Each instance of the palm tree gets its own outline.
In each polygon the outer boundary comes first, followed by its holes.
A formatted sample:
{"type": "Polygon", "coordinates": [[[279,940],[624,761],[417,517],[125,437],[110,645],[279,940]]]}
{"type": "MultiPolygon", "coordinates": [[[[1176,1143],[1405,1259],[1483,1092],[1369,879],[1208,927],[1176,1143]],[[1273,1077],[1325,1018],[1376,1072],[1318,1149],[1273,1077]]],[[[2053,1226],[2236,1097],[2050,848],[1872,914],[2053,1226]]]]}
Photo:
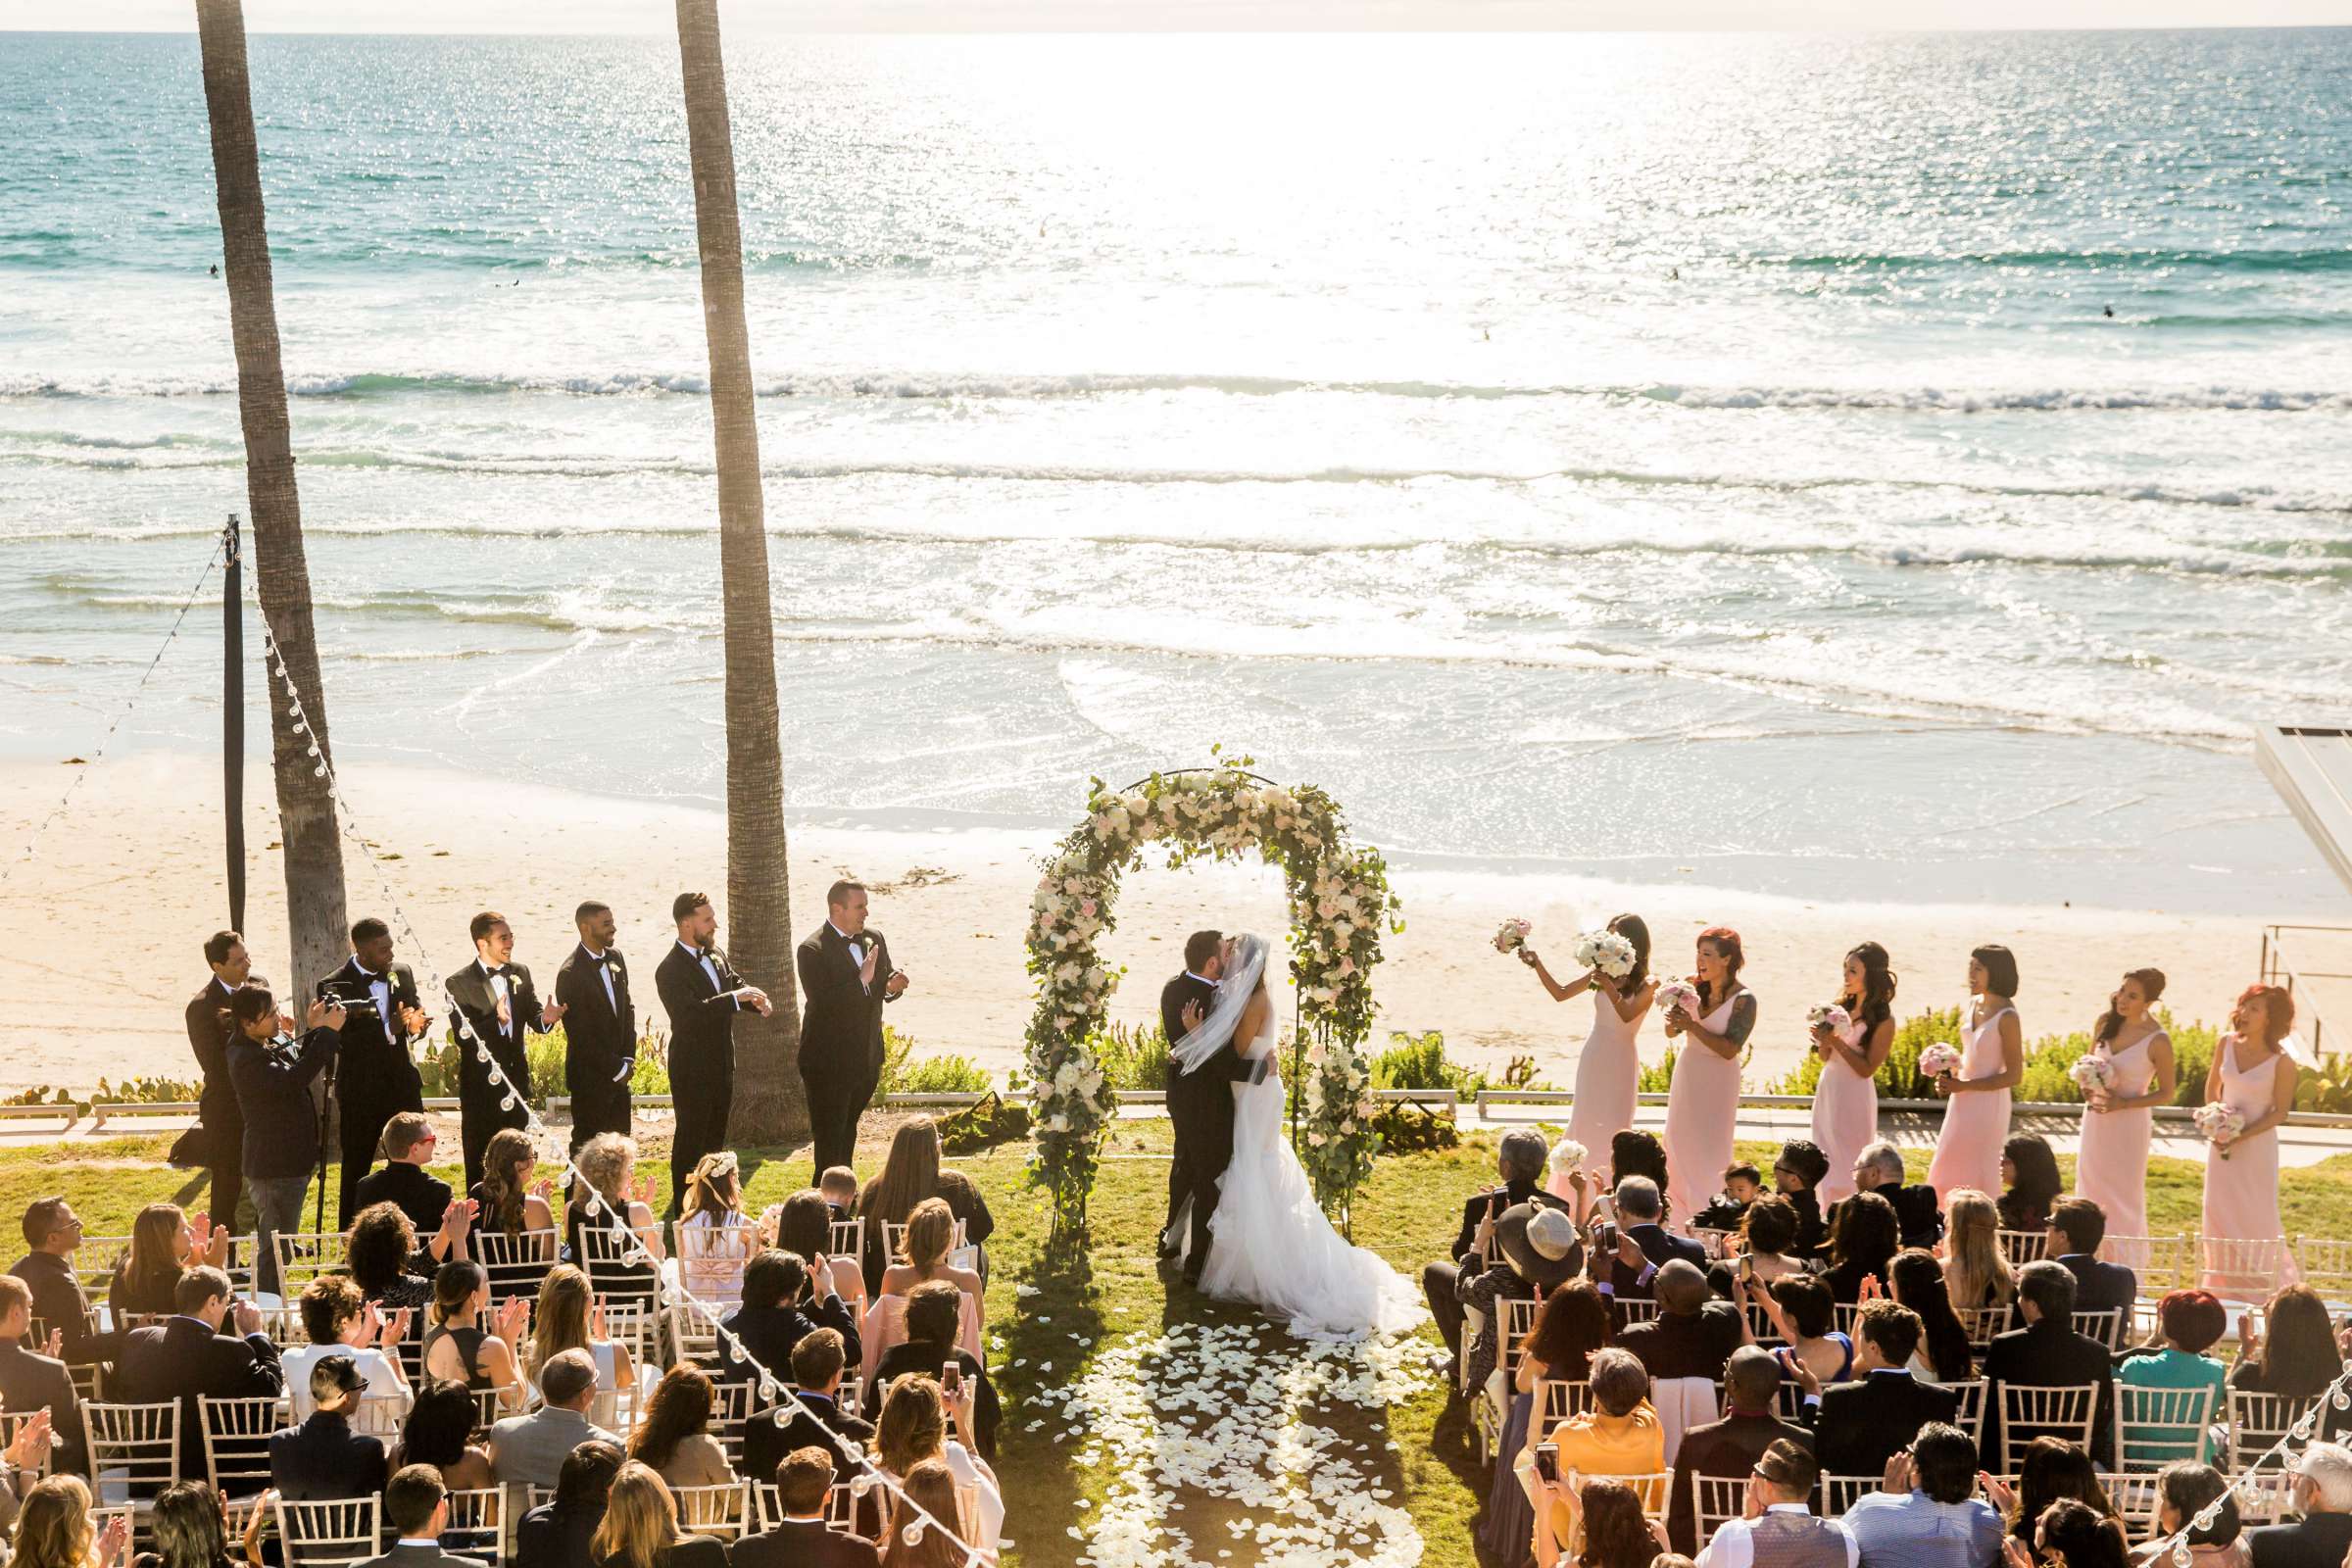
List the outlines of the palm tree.
{"type": "Polygon", "coordinates": [[[320,765],[328,755],[326,710],[320,681],[277,322],[240,0],[195,0],[247,464],[248,496],[261,605],[300,699],[309,733],[297,732],[281,681],[269,673],[273,761],[292,948],[287,990],[306,995],[310,979],[330,973],[345,954],[346,891],[335,802],[320,765]]]}
{"type": "Polygon", "coordinates": [[[774,1015],[764,1021],[752,1014],[738,1021],[738,1090],[732,1124],[752,1130],[761,1140],[796,1141],[808,1133],[807,1104],[795,1062],[798,1027],[791,941],[772,613],[755,402],[744,298],[743,261],[730,121],[715,0],[677,0],[677,23],[696,208],[717,474],[724,638],[728,861],[726,921],[736,968],[774,1000],[774,1015]]]}

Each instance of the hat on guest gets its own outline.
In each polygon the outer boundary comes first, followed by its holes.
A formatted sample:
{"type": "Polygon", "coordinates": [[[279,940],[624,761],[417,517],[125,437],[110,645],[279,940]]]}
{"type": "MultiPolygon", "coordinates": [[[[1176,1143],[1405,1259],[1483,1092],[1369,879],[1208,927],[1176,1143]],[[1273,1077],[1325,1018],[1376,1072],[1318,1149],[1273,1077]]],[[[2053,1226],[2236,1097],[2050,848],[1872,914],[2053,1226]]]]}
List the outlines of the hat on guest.
{"type": "Polygon", "coordinates": [[[1505,1210],[1496,1223],[1496,1236],[1504,1255],[1515,1271],[1544,1292],[1574,1276],[1582,1260],[1578,1234],[1574,1221],[1555,1207],[1520,1202],[1505,1210]]]}

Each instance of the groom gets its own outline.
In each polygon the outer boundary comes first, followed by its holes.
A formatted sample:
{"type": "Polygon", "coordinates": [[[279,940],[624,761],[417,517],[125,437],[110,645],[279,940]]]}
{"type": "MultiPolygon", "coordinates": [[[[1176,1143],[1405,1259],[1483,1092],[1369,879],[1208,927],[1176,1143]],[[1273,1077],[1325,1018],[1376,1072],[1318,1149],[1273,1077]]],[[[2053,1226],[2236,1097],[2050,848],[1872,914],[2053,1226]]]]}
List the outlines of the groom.
{"type": "MultiPolygon", "coordinates": [[[[1168,1216],[1160,1237],[1159,1257],[1174,1258],[1181,1249],[1179,1224],[1186,1200],[1191,1200],[1191,1244],[1183,1274],[1188,1282],[1198,1284],[1210,1241],[1209,1220],[1218,1202],[1218,1183],[1232,1157],[1234,1105],[1231,1083],[1251,1079],[1258,1069],[1231,1041],[1189,1073],[1171,1055],[1166,1074],[1167,1104],[1174,1127],[1174,1156],[1170,1173],[1168,1216]]],[[[1166,983],[1161,998],[1163,1029],[1171,1048],[1199,1025],[1211,1008],[1218,981],[1224,976],[1230,950],[1219,930],[1193,932],[1185,946],[1186,970],[1166,983]]]]}

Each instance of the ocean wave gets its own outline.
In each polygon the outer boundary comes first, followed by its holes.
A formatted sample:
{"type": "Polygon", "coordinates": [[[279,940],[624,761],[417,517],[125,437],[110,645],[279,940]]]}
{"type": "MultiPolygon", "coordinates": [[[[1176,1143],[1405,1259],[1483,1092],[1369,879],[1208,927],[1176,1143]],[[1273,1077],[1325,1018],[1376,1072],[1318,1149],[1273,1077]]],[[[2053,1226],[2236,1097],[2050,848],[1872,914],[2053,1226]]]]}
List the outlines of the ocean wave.
{"type": "Polygon", "coordinates": [[[1907,254],[1855,253],[1758,255],[1746,258],[1750,265],[1780,266],[1801,270],[1861,271],[1904,271],[1952,267],[2079,270],[2191,268],[2265,273],[2331,273],[2352,270],[2352,251],[2340,247],[2248,248],[2224,250],[2206,249],[1967,251],[1907,254]]]}

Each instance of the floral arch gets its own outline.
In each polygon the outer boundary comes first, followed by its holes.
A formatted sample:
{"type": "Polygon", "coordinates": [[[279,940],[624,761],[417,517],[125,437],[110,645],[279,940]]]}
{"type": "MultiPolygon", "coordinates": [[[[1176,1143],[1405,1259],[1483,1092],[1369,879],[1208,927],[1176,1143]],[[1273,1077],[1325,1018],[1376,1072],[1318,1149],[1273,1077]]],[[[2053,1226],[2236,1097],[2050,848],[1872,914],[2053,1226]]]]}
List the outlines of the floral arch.
{"type": "Polygon", "coordinates": [[[1205,768],[1159,773],[1120,791],[1091,780],[1087,818],[1056,846],[1034,895],[1026,947],[1039,1000],[1025,1040],[1037,1137],[1030,1181],[1049,1190],[1055,1231],[1082,1232],[1102,1146],[1117,1101],[1097,1061],[1107,1003],[1123,972],[1103,965],[1097,945],[1115,926],[1114,906],[1121,876],[1161,846],[1172,868],[1205,857],[1225,860],[1254,850],[1285,874],[1292,922],[1288,938],[1298,1001],[1289,1068],[1293,1135],[1322,1203],[1342,1211],[1377,1149],[1363,1046],[1372,1024],[1371,970],[1379,963],[1382,932],[1402,930],[1380,854],[1349,839],[1337,804],[1317,786],[1283,787],[1250,772],[1243,757],[1205,768]]]}

